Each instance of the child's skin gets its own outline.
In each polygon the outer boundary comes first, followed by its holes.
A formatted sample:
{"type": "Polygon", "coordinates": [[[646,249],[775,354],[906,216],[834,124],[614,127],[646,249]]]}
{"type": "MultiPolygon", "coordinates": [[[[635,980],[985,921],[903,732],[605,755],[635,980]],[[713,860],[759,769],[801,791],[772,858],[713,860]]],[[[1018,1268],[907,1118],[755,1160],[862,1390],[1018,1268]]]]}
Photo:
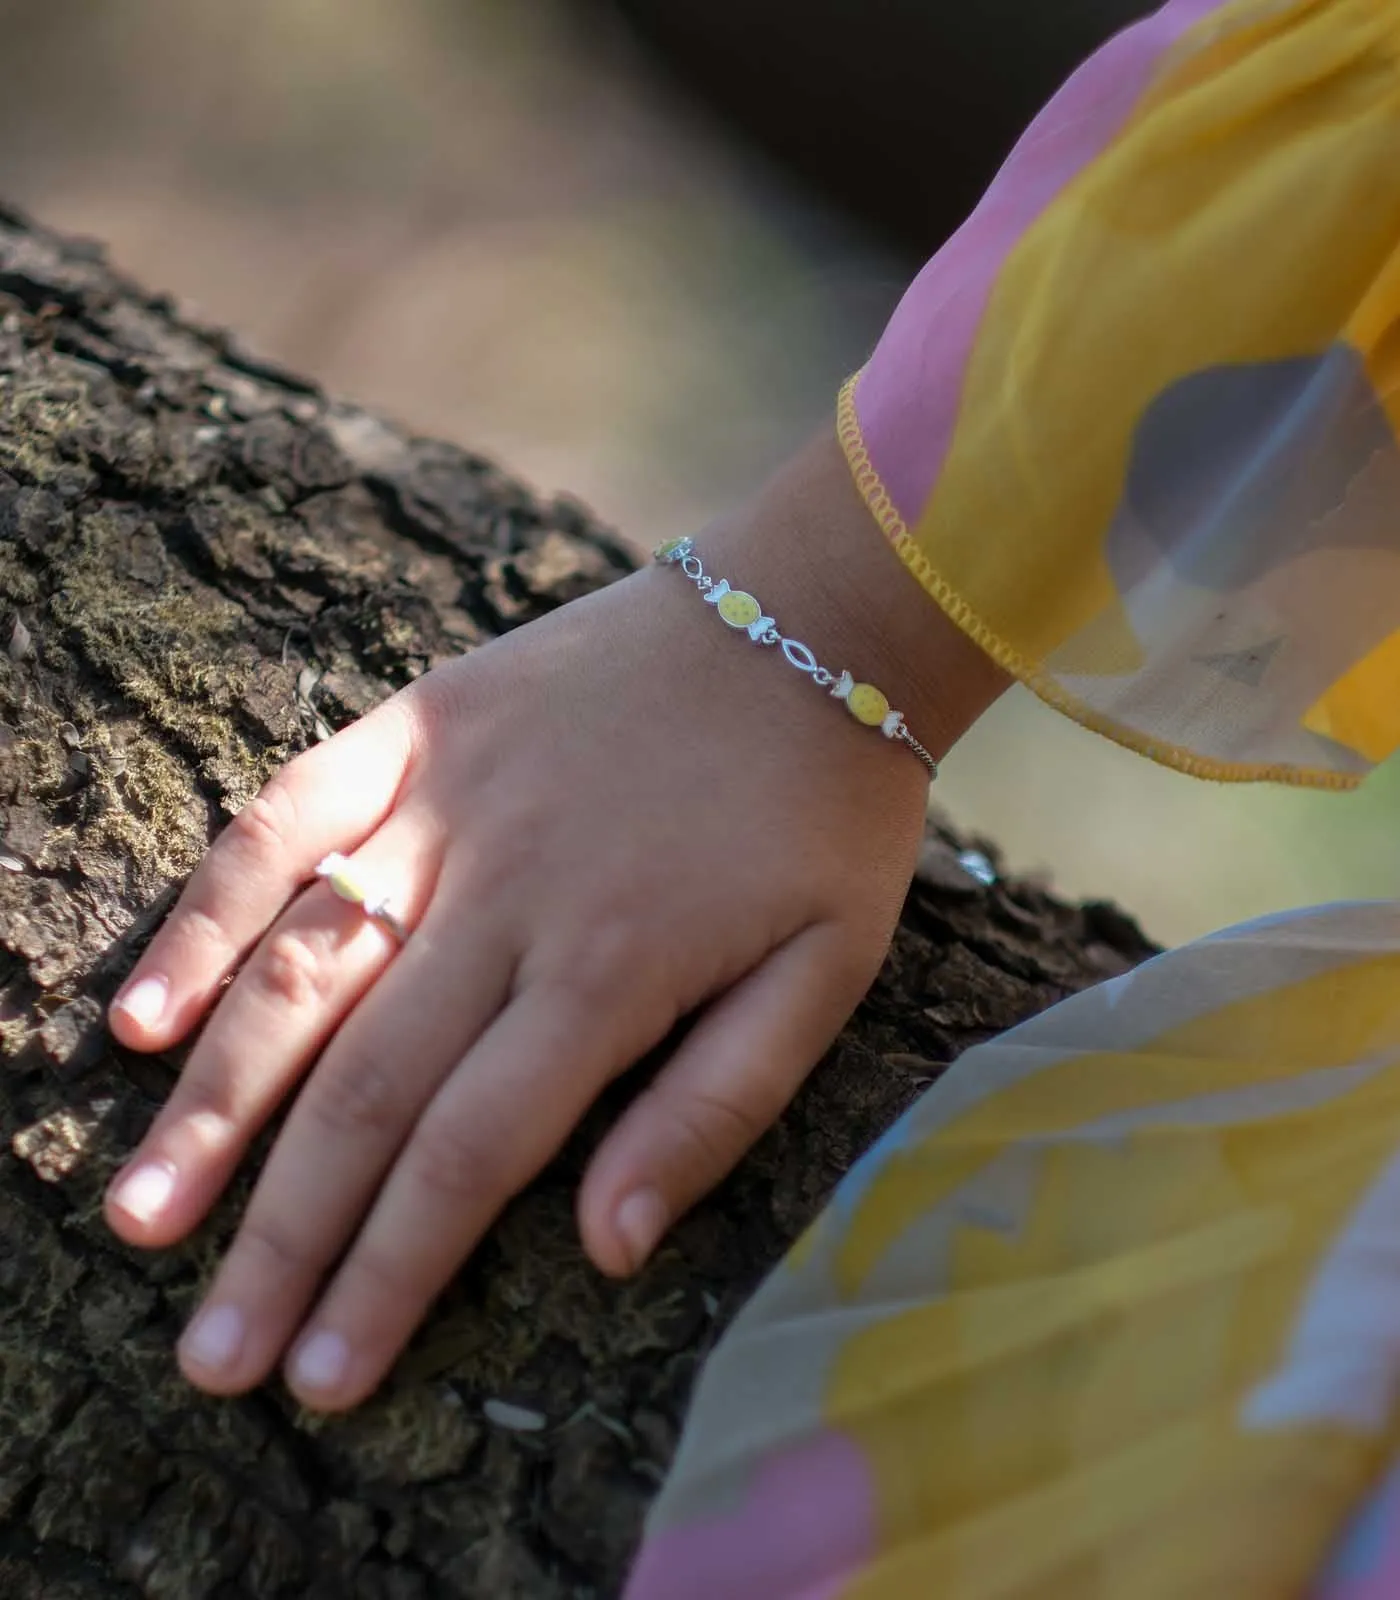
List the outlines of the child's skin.
{"type": "MultiPolygon", "coordinates": [[[[134,1050],[167,1049],[204,1017],[229,971],[244,965],[214,1011],[170,1100],[108,1195],[107,1220],[126,1241],[155,1248],[180,1240],[205,1215],[261,1124],[306,1079],[227,1256],[179,1351],[188,1379],[215,1394],[248,1390],[282,1362],[297,1398],[317,1409],[347,1408],[368,1396],[500,1209],[558,1149],[595,1095],[696,1007],[703,1013],[663,1072],[620,1119],[591,1161],[578,1201],[586,1250],[607,1274],[635,1271],[668,1226],[721,1179],[777,1116],[863,996],[886,953],[921,839],[927,774],[910,750],[861,725],[780,658],[725,627],[676,570],[652,567],[435,671],[283,770],[216,842],[111,1010],[112,1031],[134,1050]],[[328,852],[352,854],[416,930],[404,948],[311,874],[328,852]]],[[[939,612],[886,544],[856,492],[835,439],[809,447],[752,504],[697,537],[707,572],[748,590],[825,665],[876,683],[938,757],[1006,686],[1002,673],[939,612]]]]}

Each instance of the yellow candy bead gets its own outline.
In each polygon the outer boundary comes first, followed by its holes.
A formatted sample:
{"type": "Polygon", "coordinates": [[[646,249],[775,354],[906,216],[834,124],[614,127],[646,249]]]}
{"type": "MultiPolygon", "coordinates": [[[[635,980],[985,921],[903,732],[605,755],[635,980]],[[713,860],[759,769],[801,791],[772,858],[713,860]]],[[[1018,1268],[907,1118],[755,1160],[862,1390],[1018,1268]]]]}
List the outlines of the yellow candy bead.
{"type": "Polygon", "coordinates": [[[652,553],[655,560],[664,561],[678,549],[684,542],[684,536],[670,539],[659,545],[652,553]]]}
{"type": "Polygon", "coordinates": [[[746,628],[759,619],[761,612],[759,604],[753,596],[740,591],[731,591],[719,600],[717,610],[725,622],[736,628],[746,628]]]}
{"type": "Polygon", "coordinates": [[[338,853],[332,853],[319,864],[316,870],[318,876],[323,878],[337,896],[353,904],[362,904],[366,896],[366,891],[348,858],[338,853]]]}
{"type": "Polygon", "coordinates": [[[882,724],[890,709],[888,698],[872,684],[856,683],[846,700],[847,709],[862,724],[874,727],[882,724]]]}
{"type": "Polygon", "coordinates": [[[365,898],[365,891],[361,883],[347,871],[338,871],[329,876],[328,881],[331,888],[342,899],[355,904],[361,904],[365,898]]]}

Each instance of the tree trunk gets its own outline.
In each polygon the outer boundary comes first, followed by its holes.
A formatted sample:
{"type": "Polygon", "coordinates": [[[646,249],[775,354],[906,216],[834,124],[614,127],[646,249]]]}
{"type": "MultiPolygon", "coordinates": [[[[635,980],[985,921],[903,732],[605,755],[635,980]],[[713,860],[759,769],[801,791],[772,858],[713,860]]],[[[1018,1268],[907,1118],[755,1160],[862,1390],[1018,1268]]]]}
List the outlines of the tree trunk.
{"type": "Polygon", "coordinates": [[[247,1191],[247,1177],[194,1242],[156,1256],[125,1249],[101,1224],[100,1190],[171,1084],[179,1059],[129,1056],[106,1037],[102,1008],[217,829],[280,763],[430,667],[630,569],[627,551],[570,501],[542,502],[490,464],[453,446],[412,438],[257,360],[110,273],[98,253],[0,212],[0,1117],[0,1592],[10,1600],[210,1600],[608,1597],[616,1593],[647,1502],[666,1467],[698,1362],[747,1293],[811,1217],[852,1160],[961,1049],[1149,953],[1133,923],[1105,906],[1068,907],[1029,882],[977,880],[948,829],[932,828],[892,954],[871,994],[782,1123],[631,1284],[606,1284],[582,1259],[570,1211],[580,1165],[609,1106],[499,1223],[379,1397],[345,1419],[303,1416],[278,1387],[229,1403],[194,1394],[176,1374],[171,1347],[247,1191]]]}

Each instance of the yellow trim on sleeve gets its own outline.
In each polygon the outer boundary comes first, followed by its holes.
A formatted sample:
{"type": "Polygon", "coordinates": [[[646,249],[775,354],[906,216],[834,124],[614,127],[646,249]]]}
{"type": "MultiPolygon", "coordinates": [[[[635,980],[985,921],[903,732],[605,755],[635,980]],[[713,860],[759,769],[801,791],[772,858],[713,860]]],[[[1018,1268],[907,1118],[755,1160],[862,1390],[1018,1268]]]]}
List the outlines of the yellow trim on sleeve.
{"type": "Polygon", "coordinates": [[[842,385],[837,410],[837,433],[856,486],[877,524],[899,557],[948,617],[996,662],[1050,706],[1086,728],[1160,764],[1191,776],[1221,782],[1269,782],[1333,791],[1350,791],[1358,788],[1365,776],[1282,764],[1227,763],[1151,737],[1108,716],[1068,693],[1040,664],[1029,659],[991,629],[921,551],[870,460],[855,402],[859,371],[842,385]]]}

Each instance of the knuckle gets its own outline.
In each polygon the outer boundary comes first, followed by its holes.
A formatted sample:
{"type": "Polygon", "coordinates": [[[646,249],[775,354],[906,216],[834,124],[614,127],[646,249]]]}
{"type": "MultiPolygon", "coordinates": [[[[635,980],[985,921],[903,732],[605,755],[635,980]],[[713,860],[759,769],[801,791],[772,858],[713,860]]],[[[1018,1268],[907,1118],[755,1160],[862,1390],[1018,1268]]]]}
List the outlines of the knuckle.
{"type": "Polygon", "coordinates": [[[425,1298],[425,1288],[419,1277],[403,1259],[362,1243],[356,1247],[345,1268],[346,1279],[353,1280],[356,1290],[368,1290],[366,1298],[386,1305],[397,1306],[425,1298]]]}
{"type": "Polygon", "coordinates": [[[377,708],[373,715],[396,716],[399,720],[397,734],[403,741],[407,758],[415,760],[421,759],[440,747],[443,738],[455,732],[460,737],[462,725],[470,714],[470,697],[464,690],[461,668],[462,662],[453,662],[454,671],[439,669],[415,681],[392,700],[377,708]]]}
{"type": "Polygon", "coordinates": [[[227,931],[214,914],[199,905],[189,904],[178,908],[172,917],[167,935],[180,953],[202,963],[213,959],[223,968],[234,956],[234,946],[227,931]]]}
{"type": "Polygon", "coordinates": [[[633,922],[618,920],[597,921],[553,966],[547,980],[549,986],[566,1006],[570,1000],[589,1010],[604,1001],[613,1002],[621,990],[635,987],[647,956],[633,922]]]}
{"type": "Polygon", "coordinates": [[[253,1211],[246,1217],[237,1237],[235,1250],[250,1259],[260,1268],[271,1268],[281,1279],[290,1274],[299,1277],[321,1270],[323,1263],[318,1254],[292,1232],[276,1221],[253,1211]]]}
{"type": "Polygon", "coordinates": [[[224,1061],[215,1061],[181,1078],[163,1116],[163,1126],[196,1131],[205,1150],[221,1150],[233,1144],[245,1133],[246,1113],[235,1086],[235,1077],[224,1061]]]}
{"type": "Polygon", "coordinates": [[[322,1131],[333,1136],[378,1132],[397,1123],[402,1086],[396,1074],[381,1061],[365,1059],[345,1065],[331,1076],[314,1098],[310,1109],[322,1131]]]}
{"type": "Polygon", "coordinates": [[[499,1148],[456,1121],[445,1120],[425,1123],[410,1147],[407,1157],[411,1179],[427,1193],[452,1203],[455,1209],[480,1209],[493,1212],[512,1195],[517,1185],[511,1180],[499,1148]]]}
{"type": "Polygon", "coordinates": [[[280,775],[271,780],[258,794],[238,811],[230,822],[228,832],[233,845],[240,854],[248,853],[256,861],[281,860],[296,832],[296,808],[290,786],[284,777],[280,775]]]}
{"type": "Polygon", "coordinates": [[[266,992],[278,1003],[297,1010],[321,1005],[330,998],[334,987],[334,973],[324,955],[301,933],[285,930],[271,934],[255,965],[258,979],[266,992]]]}
{"type": "Polygon", "coordinates": [[[522,886],[540,866],[538,841],[542,834],[541,821],[529,813],[530,801],[515,807],[509,817],[502,816],[495,807],[484,806],[478,810],[473,840],[463,842],[466,847],[462,852],[467,861],[464,886],[468,895],[478,905],[500,908],[508,907],[518,902],[522,886]]]}
{"type": "Polygon", "coordinates": [[[757,1113],[725,1095],[692,1091],[665,1107],[664,1114],[681,1146],[692,1151],[697,1166],[712,1172],[725,1172],[766,1132],[766,1123],[757,1113]]]}

